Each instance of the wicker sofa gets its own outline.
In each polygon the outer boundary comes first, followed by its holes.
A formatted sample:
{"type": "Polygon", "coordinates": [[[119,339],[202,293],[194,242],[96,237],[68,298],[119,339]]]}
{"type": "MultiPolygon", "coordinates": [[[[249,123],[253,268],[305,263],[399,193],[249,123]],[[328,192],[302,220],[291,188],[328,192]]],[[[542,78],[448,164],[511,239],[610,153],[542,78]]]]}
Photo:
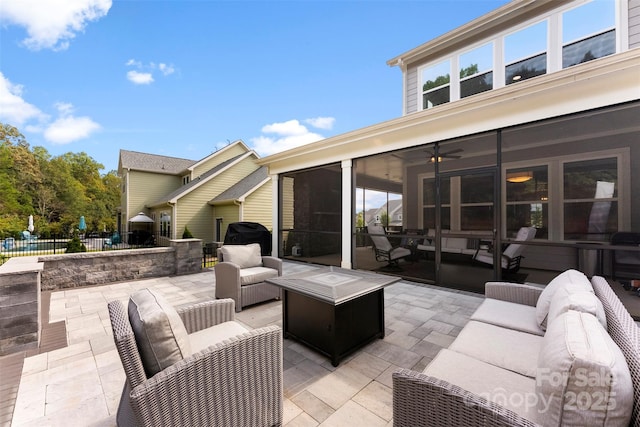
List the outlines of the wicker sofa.
{"type": "Polygon", "coordinates": [[[108,303],[108,307],[115,344],[125,371],[126,379],[117,413],[117,426],[280,426],[283,421],[283,361],[281,328],[273,326],[249,330],[235,320],[234,300],[228,299],[207,301],[174,309],[158,294],[144,288],[130,296],[127,310],[119,299],[108,303]]]}
{"type": "Polygon", "coordinates": [[[640,335],[638,327],[604,278],[595,276],[590,281],[577,271],[570,270],[561,274],[546,286],[497,282],[487,282],[484,301],[448,349],[442,349],[422,373],[403,368],[393,373],[393,414],[395,426],[432,426],[544,425],[567,426],[640,425],[640,335]]]}

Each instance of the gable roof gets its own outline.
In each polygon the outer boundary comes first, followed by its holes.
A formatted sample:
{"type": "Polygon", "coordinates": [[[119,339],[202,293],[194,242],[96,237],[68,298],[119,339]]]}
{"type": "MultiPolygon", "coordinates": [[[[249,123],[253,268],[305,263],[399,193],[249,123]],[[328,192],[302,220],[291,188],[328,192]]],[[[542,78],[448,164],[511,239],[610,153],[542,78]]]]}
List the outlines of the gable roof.
{"type": "Polygon", "coordinates": [[[190,169],[193,170],[213,157],[214,157],[225,151],[226,151],[237,145],[241,146],[246,152],[253,151],[241,140],[239,139],[230,143],[224,147],[218,149],[212,153],[199,160],[194,162],[190,165],[190,169]]]}
{"type": "Polygon", "coordinates": [[[246,197],[255,189],[269,179],[268,174],[268,169],[266,166],[262,166],[234,185],[217,196],[208,203],[214,205],[215,204],[232,201],[240,200],[246,197]]]}
{"type": "Polygon", "coordinates": [[[119,166],[118,170],[127,169],[177,175],[183,173],[196,162],[192,160],[138,152],[125,150],[120,150],[119,166]]]}
{"type": "Polygon", "coordinates": [[[188,184],[184,185],[165,196],[161,199],[147,205],[149,207],[154,207],[160,205],[164,205],[168,203],[175,203],[180,198],[194,189],[207,182],[218,174],[226,169],[233,164],[242,159],[256,154],[252,152],[246,152],[238,155],[221,163],[203,174],[191,180],[188,184]]]}

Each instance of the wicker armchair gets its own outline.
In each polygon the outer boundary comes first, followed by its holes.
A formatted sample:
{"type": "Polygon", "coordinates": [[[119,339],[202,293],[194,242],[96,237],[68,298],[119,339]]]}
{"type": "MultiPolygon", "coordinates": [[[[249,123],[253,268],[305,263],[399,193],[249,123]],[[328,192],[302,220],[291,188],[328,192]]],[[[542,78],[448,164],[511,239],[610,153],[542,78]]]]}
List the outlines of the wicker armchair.
{"type": "MultiPolygon", "coordinates": [[[[125,371],[126,379],[117,415],[117,425],[165,426],[278,426],[282,424],[283,415],[282,348],[282,333],[279,327],[271,326],[253,330],[216,343],[181,360],[159,372],[151,378],[147,378],[128,315],[121,301],[111,301],[108,306],[115,343],[125,371]]],[[[176,309],[189,334],[235,319],[234,302],[229,299],[199,303],[176,309]]]]}
{"type": "Polygon", "coordinates": [[[259,244],[251,244],[249,245],[225,245],[217,250],[218,263],[214,266],[214,271],[216,280],[215,291],[216,298],[230,298],[234,300],[236,311],[240,312],[244,307],[258,303],[281,298],[281,289],[264,281],[269,278],[274,278],[282,275],[282,259],[270,256],[261,256],[259,244]],[[237,253],[234,258],[230,257],[230,252],[244,251],[253,246],[255,266],[246,260],[242,260],[246,253],[240,255],[241,260],[239,264],[237,253]]]}

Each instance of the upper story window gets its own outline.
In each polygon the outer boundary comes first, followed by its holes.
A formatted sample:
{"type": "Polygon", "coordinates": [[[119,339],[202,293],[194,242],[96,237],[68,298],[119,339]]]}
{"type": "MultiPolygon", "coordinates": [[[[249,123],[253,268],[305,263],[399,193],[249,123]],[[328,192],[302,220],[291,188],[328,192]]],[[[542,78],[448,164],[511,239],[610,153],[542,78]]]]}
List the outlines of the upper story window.
{"type": "Polygon", "coordinates": [[[546,73],[547,69],[547,22],[545,21],[528,27],[506,36],[504,41],[505,83],[507,85],[541,75],[546,73]]]}
{"type": "Polygon", "coordinates": [[[615,53],[616,48],[615,31],[615,11],[614,2],[594,1],[562,13],[562,67],[565,68],[615,53]]]}
{"type": "Polygon", "coordinates": [[[493,89],[493,43],[488,43],[465,53],[461,54],[459,58],[460,70],[460,98],[462,98],[489,90],[493,89]]]}
{"type": "Polygon", "coordinates": [[[182,177],[182,184],[185,185],[189,183],[190,181],[190,176],[188,175],[186,175],[182,177]]]}
{"type": "Polygon", "coordinates": [[[583,1],[579,0],[559,8],[528,22],[523,22],[521,26],[512,28],[482,42],[478,40],[479,45],[470,50],[461,50],[418,68],[418,96],[422,95],[422,100],[416,99],[418,109],[427,109],[476,94],[522,81],[616,53],[617,49],[625,44],[619,41],[620,33],[616,25],[617,2],[600,0],[583,1]]]}
{"type": "Polygon", "coordinates": [[[440,63],[427,67],[422,72],[423,109],[427,109],[450,101],[450,77],[451,61],[447,60],[440,63]]]}

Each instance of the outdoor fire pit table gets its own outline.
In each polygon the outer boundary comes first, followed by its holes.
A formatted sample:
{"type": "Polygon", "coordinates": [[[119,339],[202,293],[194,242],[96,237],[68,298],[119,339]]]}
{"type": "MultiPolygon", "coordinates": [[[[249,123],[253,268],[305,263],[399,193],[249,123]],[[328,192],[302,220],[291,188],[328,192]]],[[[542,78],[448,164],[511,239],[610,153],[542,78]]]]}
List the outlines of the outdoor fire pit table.
{"type": "Polygon", "coordinates": [[[333,366],[337,366],[343,358],[377,338],[385,338],[384,311],[384,287],[400,280],[401,278],[366,272],[332,267],[327,267],[311,272],[284,276],[265,280],[283,289],[283,330],[285,338],[293,338],[329,357],[333,366]]]}

